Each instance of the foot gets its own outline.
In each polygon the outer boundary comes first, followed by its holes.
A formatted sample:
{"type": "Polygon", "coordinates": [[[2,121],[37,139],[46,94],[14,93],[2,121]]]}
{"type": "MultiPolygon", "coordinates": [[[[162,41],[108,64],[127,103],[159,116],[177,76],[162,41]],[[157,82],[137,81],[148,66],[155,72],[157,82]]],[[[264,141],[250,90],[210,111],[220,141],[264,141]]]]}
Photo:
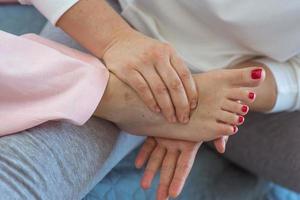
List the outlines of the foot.
{"type": "Polygon", "coordinates": [[[193,75],[198,88],[199,98],[198,106],[194,111],[191,116],[189,123],[185,125],[179,124],[170,124],[166,122],[160,114],[150,113],[139,99],[137,98],[135,93],[129,89],[124,88],[112,88],[109,93],[110,98],[108,101],[111,106],[103,104],[100,108],[107,109],[106,114],[110,115],[110,120],[116,123],[121,129],[134,134],[187,140],[196,142],[203,141],[210,141],[225,135],[234,135],[237,131],[237,126],[242,124],[244,119],[243,115],[247,114],[249,105],[255,100],[255,95],[252,91],[253,88],[258,86],[265,80],[265,71],[261,68],[252,68],[219,70],[193,75]],[[112,111],[107,107],[113,107],[112,111]]]}

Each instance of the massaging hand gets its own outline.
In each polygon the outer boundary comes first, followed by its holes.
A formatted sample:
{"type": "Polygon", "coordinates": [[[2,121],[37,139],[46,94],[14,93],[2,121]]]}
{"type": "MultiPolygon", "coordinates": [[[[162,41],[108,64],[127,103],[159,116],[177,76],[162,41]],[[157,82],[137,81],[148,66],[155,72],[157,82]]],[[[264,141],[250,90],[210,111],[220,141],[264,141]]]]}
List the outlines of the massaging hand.
{"type": "Polygon", "coordinates": [[[138,93],[140,97],[153,112],[162,112],[165,117],[168,121],[173,123],[178,120],[182,123],[187,123],[190,115],[190,110],[196,108],[198,99],[196,86],[189,70],[187,67],[171,46],[148,37],[133,30],[118,35],[116,38],[106,50],[104,54],[103,59],[108,69],[120,79],[129,85],[138,93]]]}
{"type": "Polygon", "coordinates": [[[141,149],[136,159],[136,163],[135,164],[137,168],[141,168],[147,161],[147,165],[141,182],[141,186],[145,189],[150,188],[153,179],[157,171],[160,169],[160,180],[159,185],[157,191],[157,200],[164,200],[169,197],[176,198],[180,194],[182,190],[186,180],[190,172],[194,162],[196,154],[202,143],[186,142],[188,141],[148,137],[141,149]]]}
{"type": "MultiPolygon", "coordinates": [[[[153,179],[157,171],[160,169],[160,181],[157,192],[157,200],[164,200],[169,197],[175,198],[179,196],[182,190],[186,180],[191,170],[197,153],[202,143],[198,143],[181,140],[177,140],[160,138],[148,137],[144,143],[137,156],[135,164],[137,168],[141,168],[147,161],[147,165],[141,182],[141,186],[145,189],[150,188],[153,179]]],[[[220,153],[224,153],[225,151],[226,142],[229,136],[224,136],[225,144],[222,144],[222,142],[217,140],[214,143],[216,148],[220,153]]]]}

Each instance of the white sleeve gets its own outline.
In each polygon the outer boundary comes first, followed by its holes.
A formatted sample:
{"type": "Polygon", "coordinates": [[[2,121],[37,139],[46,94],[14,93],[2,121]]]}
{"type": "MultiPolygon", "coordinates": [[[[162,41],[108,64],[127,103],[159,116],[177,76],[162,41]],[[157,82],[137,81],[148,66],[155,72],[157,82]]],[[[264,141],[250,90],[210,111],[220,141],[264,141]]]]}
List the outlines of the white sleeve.
{"type": "Polygon", "coordinates": [[[18,1],[22,4],[32,4],[48,19],[51,23],[55,25],[56,23],[63,14],[80,0],[20,0],[18,1]]]}
{"type": "Polygon", "coordinates": [[[280,62],[273,60],[269,58],[264,58],[255,60],[266,65],[271,71],[275,79],[277,87],[277,98],[276,103],[274,107],[271,112],[294,111],[300,111],[300,55],[298,55],[293,57],[285,62],[280,62]]]}

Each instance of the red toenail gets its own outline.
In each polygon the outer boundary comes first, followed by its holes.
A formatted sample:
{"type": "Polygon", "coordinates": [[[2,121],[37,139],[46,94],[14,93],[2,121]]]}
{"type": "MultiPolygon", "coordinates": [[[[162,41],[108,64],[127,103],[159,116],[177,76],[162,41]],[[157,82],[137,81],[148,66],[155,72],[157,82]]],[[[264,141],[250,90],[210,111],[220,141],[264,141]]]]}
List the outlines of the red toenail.
{"type": "Polygon", "coordinates": [[[251,100],[255,99],[255,93],[251,92],[250,92],[248,96],[250,100],[251,98],[251,100]]]}
{"type": "Polygon", "coordinates": [[[245,105],[242,106],[242,111],[243,113],[247,113],[249,109],[249,107],[245,105]]]}
{"type": "Polygon", "coordinates": [[[252,79],[260,79],[262,74],[262,69],[257,69],[253,70],[251,75],[252,77],[252,79]]]}
{"type": "Polygon", "coordinates": [[[238,124],[242,124],[244,121],[244,117],[243,116],[239,116],[238,122],[240,123],[238,124]]]}
{"type": "Polygon", "coordinates": [[[260,79],[262,74],[262,69],[256,69],[254,70],[253,70],[251,75],[252,79],[260,79]]]}
{"type": "Polygon", "coordinates": [[[237,131],[237,127],[235,126],[233,126],[233,132],[236,133],[237,131]]]}

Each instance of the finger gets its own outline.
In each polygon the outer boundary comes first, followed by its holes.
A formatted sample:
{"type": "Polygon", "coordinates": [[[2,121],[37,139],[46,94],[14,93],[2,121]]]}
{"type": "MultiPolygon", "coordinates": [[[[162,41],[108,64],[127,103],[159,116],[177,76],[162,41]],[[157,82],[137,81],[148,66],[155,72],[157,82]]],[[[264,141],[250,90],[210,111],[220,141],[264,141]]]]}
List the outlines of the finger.
{"type": "Polygon", "coordinates": [[[190,71],[182,59],[175,53],[173,53],[173,55],[171,57],[171,63],[174,68],[179,76],[184,86],[186,93],[188,97],[191,109],[195,109],[197,107],[198,99],[198,92],[196,83],[194,80],[190,71]]]}
{"type": "Polygon", "coordinates": [[[223,154],[224,153],[225,153],[226,148],[226,144],[228,140],[229,137],[228,136],[224,136],[215,140],[214,141],[214,145],[216,149],[218,152],[223,154]]]}
{"type": "Polygon", "coordinates": [[[175,173],[169,188],[169,193],[170,197],[175,198],[180,194],[182,190],[186,180],[192,168],[195,158],[197,151],[185,151],[181,153],[177,162],[175,173]]]}
{"type": "Polygon", "coordinates": [[[157,146],[151,154],[150,158],[147,164],[141,183],[142,188],[146,189],[150,188],[152,181],[157,171],[160,167],[163,161],[165,154],[166,150],[163,148],[159,146],[157,146]]]}
{"type": "Polygon", "coordinates": [[[162,60],[157,63],[156,68],[159,74],[166,85],[168,89],[171,96],[172,101],[176,111],[176,115],[178,120],[182,123],[187,123],[189,120],[190,113],[190,109],[189,100],[185,91],[185,89],[182,82],[180,78],[174,69],[171,65],[169,59],[164,59],[166,60],[162,60]]]}
{"type": "Polygon", "coordinates": [[[157,73],[154,67],[148,67],[140,69],[140,72],[143,76],[149,85],[161,110],[163,114],[170,123],[174,123],[177,121],[176,119],[174,107],[168,90],[166,86],[159,75],[157,73]]]}
{"type": "Polygon", "coordinates": [[[154,97],[148,84],[140,73],[134,70],[133,70],[128,74],[124,73],[121,78],[125,82],[137,92],[139,96],[142,100],[147,106],[151,111],[156,112],[160,112],[160,109],[154,97]]]}
{"type": "Polygon", "coordinates": [[[157,200],[165,200],[169,196],[168,194],[169,186],[173,177],[175,170],[178,157],[179,156],[179,152],[177,151],[168,151],[164,159],[161,170],[160,177],[160,181],[157,192],[157,200]]]}
{"type": "Polygon", "coordinates": [[[141,148],[136,158],[135,163],[136,168],[141,168],[149,158],[152,152],[155,148],[156,146],[156,142],[154,138],[150,137],[148,137],[141,148]]]}

